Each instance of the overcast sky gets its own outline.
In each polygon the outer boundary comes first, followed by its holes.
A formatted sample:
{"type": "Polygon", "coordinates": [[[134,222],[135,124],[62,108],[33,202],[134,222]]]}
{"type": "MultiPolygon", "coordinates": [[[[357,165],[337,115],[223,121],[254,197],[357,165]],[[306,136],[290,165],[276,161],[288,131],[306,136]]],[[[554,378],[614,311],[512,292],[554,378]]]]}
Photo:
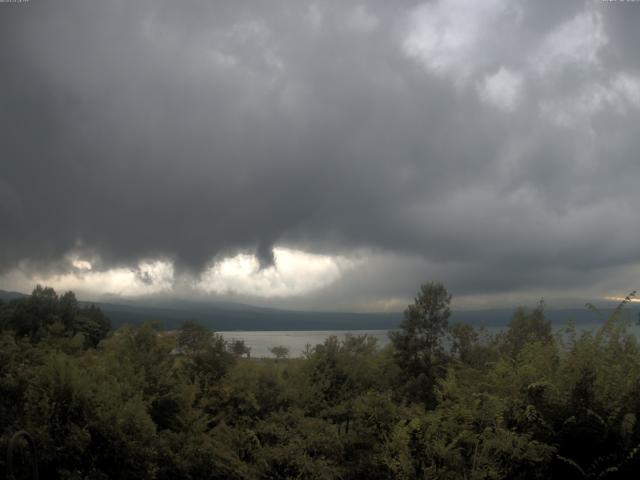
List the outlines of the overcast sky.
{"type": "Polygon", "coordinates": [[[443,280],[460,306],[494,305],[546,298],[599,298],[636,289],[640,272],[640,2],[492,0],[376,1],[371,2],[282,0],[259,1],[34,1],[0,4],[0,289],[29,291],[37,281],[95,298],[104,295],[206,296],[293,308],[335,310],[400,310],[426,280],[443,280]]]}

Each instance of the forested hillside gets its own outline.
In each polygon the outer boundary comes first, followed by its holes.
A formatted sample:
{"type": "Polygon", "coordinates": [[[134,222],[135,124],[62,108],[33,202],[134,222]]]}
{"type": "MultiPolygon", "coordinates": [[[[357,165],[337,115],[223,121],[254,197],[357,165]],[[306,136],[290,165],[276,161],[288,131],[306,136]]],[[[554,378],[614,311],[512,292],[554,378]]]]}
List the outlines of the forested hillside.
{"type": "MultiPolygon", "coordinates": [[[[351,336],[340,342],[335,337],[308,349],[303,359],[252,359],[242,345],[229,345],[220,336],[192,322],[185,322],[176,336],[164,334],[152,324],[111,330],[107,317],[96,307],[79,305],[71,291],[59,297],[52,289],[38,287],[30,297],[0,303],[0,479],[7,473],[6,453],[13,433],[26,429],[35,440],[41,479],[463,479],[634,478],[640,468],[640,345],[630,329],[624,301],[594,332],[578,333],[572,324],[554,335],[541,303],[533,309],[517,308],[506,331],[492,337],[465,324],[449,324],[451,296],[440,283],[423,285],[387,348],[380,349],[372,338],[351,336]]],[[[28,478],[29,460],[27,445],[18,444],[14,450],[15,478],[28,478]]]]}

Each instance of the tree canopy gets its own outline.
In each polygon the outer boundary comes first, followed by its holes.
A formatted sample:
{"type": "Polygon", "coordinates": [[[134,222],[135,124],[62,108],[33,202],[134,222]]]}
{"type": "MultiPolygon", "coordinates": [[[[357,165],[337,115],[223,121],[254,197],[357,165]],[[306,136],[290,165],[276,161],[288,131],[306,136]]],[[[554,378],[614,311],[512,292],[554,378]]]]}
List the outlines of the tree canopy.
{"type": "MultiPolygon", "coordinates": [[[[96,307],[78,302],[71,292],[58,296],[52,289],[39,287],[27,298],[0,303],[0,477],[6,476],[6,449],[14,432],[26,429],[36,442],[42,479],[374,479],[634,479],[640,467],[640,344],[620,308],[595,331],[581,331],[574,325],[552,330],[541,303],[532,309],[517,308],[507,330],[491,336],[465,324],[449,324],[451,295],[441,283],[423,284],[388,346],[381,348],[371,336],[328,337],[323,343],[308,347],[302,358],[254,359],[241,354],[239,346],[192,322],[185,322],[179,332],[162,332],[152,323],[107,331],[108,321],[96,307]]],[[[28,464],[27,454],[17,448],[16,469],[28,464]]]]}
{"type": "Polygon", "coordinates": [[[408,306],[404,313],[404,318],[398,330],[391,333],[390,337],[395,348],[394,356],[403,375],[403,387],[411,400],[423,401],[427,406],[433,406],[435,399],[435,393],[436,379],[444,373],[443,358],[443,338],[448,329],[448,321],[450,314],[450,302],[452,297],[442,283],[433,282],[422,285],[414,303],[408,306]]]}

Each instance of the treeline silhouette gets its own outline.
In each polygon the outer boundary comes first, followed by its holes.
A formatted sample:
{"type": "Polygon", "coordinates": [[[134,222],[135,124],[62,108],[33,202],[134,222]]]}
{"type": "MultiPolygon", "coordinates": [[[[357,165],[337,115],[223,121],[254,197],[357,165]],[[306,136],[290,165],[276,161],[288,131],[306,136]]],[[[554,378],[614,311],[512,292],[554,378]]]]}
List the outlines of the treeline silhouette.
{"type": "MultiPolygon", "coordinates": [[[[0,453],[6,452],[14,432],[27,430],[37,449],[40,479],[493,479],[635,478],[640,469],[640,347],[624,307],[632,298],[628,296],[596,331],[578,332],[574,325],[553,332],[542,302],[533,309],[517,308],[506,330],[491,336],[466,324],[449,324],[451,295],[441,283],[423,284],[387,347],[379,348],[370,336],[329,337],[324,343],[308,348],[302,358],[253,359],[243,342],[231,342],[195,323],[185,322],[175,336],[159,330],[152,323],[110,331],[108,318],[95,306],[79,306],[72,291],[59,296],[50,288],[37,287],[29,297],[0,303],[0,453]]],[[[15,478],[29,478],[28,449],[17,449],[15,478]]],[[[5,454],[0,454],[0,479],[8,472],[5,454]]]]}

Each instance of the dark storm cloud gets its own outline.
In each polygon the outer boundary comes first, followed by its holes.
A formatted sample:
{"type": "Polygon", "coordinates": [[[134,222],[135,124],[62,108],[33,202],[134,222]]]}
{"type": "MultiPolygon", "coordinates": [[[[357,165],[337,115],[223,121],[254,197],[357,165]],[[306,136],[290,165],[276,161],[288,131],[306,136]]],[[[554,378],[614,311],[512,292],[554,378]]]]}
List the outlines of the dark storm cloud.
{"type": "Polygon", "coordinates": [[[640,254],[640,218],[637,209],[639,90],[636,22],[640,6],[585,2],[471,2],[467,9],[458,1],[410,2],[305,2],[293,0],[240,5],[236,2],[42,2],[33,0],[25,5],[0,5],[0,137],[2,148],[0,183],[0,268],[7,269],[24,260],[38,268],[54,268],[69,251],[85,251],[102,259],[104,267],[163,255],[176,260],[178,266],[198,270],[212,257],[241,249],[255,249],[263,267],[273,263],[272,244],[281,243],[328,254],[362,247],[423,260],[425,269],[397,268],[377,286],[364,282],[371,292],[402,295],[408,284],[436,275],[468,294],[550,285],[571,288],[586,284],[604,269],[637,262],[640,254]],[[433,49],[428,35],[442,35],[433,49]]]}

